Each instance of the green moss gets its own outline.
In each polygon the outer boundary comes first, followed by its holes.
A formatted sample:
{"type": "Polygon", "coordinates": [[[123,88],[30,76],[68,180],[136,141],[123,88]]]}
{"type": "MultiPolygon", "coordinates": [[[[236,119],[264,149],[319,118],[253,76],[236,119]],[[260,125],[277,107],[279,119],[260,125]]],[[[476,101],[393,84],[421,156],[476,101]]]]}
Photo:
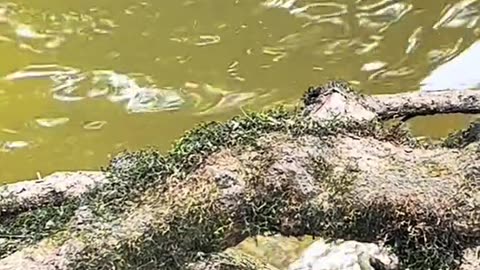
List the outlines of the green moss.
{"type": "Polygon", "coordinates": [[[229,223],[229,217],[225,215],[215,203],[214,186],[209,183],[203,183],[205,190],[210,189],[211,196],[207,196],[203,193],[198,193],[179,190],[174,194],[166,193],[164,198],[158,198],[158,204],[167,206],[163,215],[157,217],[153,224],[149,224],[149,229],[137,238],[120,242],[116,250],[107,252],[103,251],[101,246],[90,246],[79,261],[74,262],[76,269],[124,269],[182,269],[183,265],[195,258],[198,252],[202,251],[208,253],[219,251],[225,248],[223,241],[226,237],[216,225],[229,223]],[[201,217],[209,217],[208,219],[201,217]]]}
{"type": "Polygon", "coordinates": [[[2,216],[0,223],[0,259],[14,252],[20,248],[37,242],[46,237],[49,237],[63,229],[67,222],[70,220],[78,206],[78,201],[72,201],[63,205],[59,206],[52,205],[22,213],[18,215],[6,216],[2,216]]]}
{"type": "Polygon", "coordinates": [[[443,142],[443,146],[450,148],[462,148],[474,142],[476,142],[480,141],[480,120],[475,120],[477,121],[472,122],[468,128],[467,129],[458,131],[451,134],[446,138],[445,138],[443,142]]]}
{"type": "Polygon", "coordinates": [[[452,227],[452,220],[432,212],[428,213],[412,213],[412,206],[406,206],[393,205],[379,201],[363,206],[357,204],[348,199],[335,199],[324,202],[327,207],[319,207],[319,205],[306,205],[299,211],[303,226],[299,231],[307,235],[313,235],[329,239],[342,239],[369,242],[382,242],[387,246],[392,247],[394,252],[399,258],[403,269],[457,269],[462,250],[468,246],[468,242],[479,238],[466,239],[457,233],[452,227]]]}

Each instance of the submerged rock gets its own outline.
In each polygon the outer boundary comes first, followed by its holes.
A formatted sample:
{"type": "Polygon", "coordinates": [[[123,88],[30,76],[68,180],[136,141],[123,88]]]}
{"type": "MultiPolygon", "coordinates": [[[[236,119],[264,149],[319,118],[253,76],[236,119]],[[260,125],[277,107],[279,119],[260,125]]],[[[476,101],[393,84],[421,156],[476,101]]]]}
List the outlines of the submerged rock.
{"type": "Polygon", "coordinates": [[[336,240],[331,242],[323,240],[319,240],[311,245],[303,254],[300,259],[290,265],[289,270],[370,270],[383,269],[394,270],[399,268],[398,258],[386,249],[375,244],[371,243],[364,243],[353,241],[336,240]]]}

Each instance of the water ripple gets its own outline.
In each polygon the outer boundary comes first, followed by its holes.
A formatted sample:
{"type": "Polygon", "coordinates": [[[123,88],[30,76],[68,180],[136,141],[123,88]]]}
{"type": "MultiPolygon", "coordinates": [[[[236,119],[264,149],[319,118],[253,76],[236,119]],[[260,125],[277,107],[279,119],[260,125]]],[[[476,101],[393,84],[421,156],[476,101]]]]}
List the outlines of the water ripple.
{"type": "Polygon", "coordinates": [[[370,28],[375,29],[381,33],[385,31],[392,25],[400,21],[407,14],[413,9],[413,5],[401,2],[396,2],[386,6],[384,6],[377,10],[368,9],[368,12],[360,12],[355,15],[359,21],[359,25],[370,28]]]}
{"type": "Polygon", "coordinates": [[[472,28],[476,26],[479,19],[480,13],[480,5],[478,0],[463,0],[456,3],[448,5],[444,10],[443,15],[437,23],[432,28],[437,29],[442,27],[451,28],[460,28],[458,27],[472,28]]]}
{"type": "Polygon", "coordinates": [[[39,54],[49,50],[58,48],[66,42],[70,36],[74,35],[107,34],[111,33],[117,26],[113,20],[100,16],[91,11],[91,14],[79,13],[71,11],[66,13],[54,13],[43,10],[30,9],[22,5],[11,3],[0,3],[0,27],[3,23],[3,28],[8,27],[4,30],[0,29],[5,35],[1,36],[3,41],[16,42],[19,47],[39,54]]]}
{"type": "Polygon", "coordinates": [[[38,79],[48,79],[52,81],[52,87],[50,90],[54,99],[65,102],[75,102],[90,98],[96,98],[104,96],[111,102],[124,104],[126,110],[130,113],[134,113],[157,112],[169,110],[176,110],[182,105],[184,101],[180,95],[172,90],[160,89],[156,88],[151,78],[141,74],[135,74],[127,75],[108,70],[98,70],[90,72],[82,72],[78,69],[52,64],[46,64],[42,65],[30,65],[21,70],[15,72],[5,76],[3,80],[12,81],[38,79]]]}
{"type": "Polygon", "coordinates": [[[24,149],[29,147],[30,145],[30,143],[26,141],[9,141],[1,142],[0,140],[0,152],[12,152],[20,149],[24,149]]]}
{"type": "Polygon", "coordinates": [[[39,118],[35,119],[35,121],[39,126],[47,128],[51,128],[66,124],[67,123],[71,120],[67,117],[58,117],[56,118],[39,118]]]}

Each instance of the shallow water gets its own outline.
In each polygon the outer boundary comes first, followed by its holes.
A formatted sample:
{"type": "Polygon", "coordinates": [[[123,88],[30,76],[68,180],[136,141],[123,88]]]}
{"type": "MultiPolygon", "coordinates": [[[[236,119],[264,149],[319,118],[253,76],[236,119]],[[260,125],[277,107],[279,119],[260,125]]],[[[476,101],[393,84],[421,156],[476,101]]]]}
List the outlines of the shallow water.
{"type": "MultiPolygon", "coordinates": [[[[224,120],[244,110],[258,110],[273,104],[294,104],[308,86],[339,78],[347,80],[368,93],[389,93],[420,89],[427,90],[456,87],[469,88],[478,86],[480,75],[468,59],[475,59],[479,33],[480,0],[399,1],[347,0],[229,0],[221,1],[205,0],[147,1],[107,0],[59,1],[19,0],[11,2],[0,1],[0,182],[32,178],[58,170],[97,169],[108,161],[109,155],[124,149],[136,149],[151,145],[165,150],[187,129],[204,120],[224,120]]],[[[441,136],[469,121],[468,117],[457,115],[414,120],[411,127],[418,135],[441,136]]]]}

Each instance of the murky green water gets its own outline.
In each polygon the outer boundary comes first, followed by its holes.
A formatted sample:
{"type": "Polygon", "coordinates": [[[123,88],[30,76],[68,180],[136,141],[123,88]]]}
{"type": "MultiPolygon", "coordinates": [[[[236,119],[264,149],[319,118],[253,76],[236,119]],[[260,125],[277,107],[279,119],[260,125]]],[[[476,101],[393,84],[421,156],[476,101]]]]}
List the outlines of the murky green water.
{"type": "MultiPolygon", "coordinates": [[[[104,164],[110,155],[123,149],[134,149],[153,145],[165,150],[187,129],[204,120],[224,120],[244,109],[258,110],[268,105],[280,103],[293,104],[308,86],[337,78],[351,81],[369,93],[388,93],[420,89],[422,80],[438,67],[460,55],[477,40],[480,30],[478,24],[480,1],[472,0],[455,1],[439,0],[432,1],[290,0],[267,1],[263,0],[178,0],[162,1],[104,0],[60,1],[19,0],[11,2],[0,1],[0,182],[31,178],[58,170],[95,169],[104,164]]],[[[440,136],[468,121],[467,117],[451,116],[416,120],[413,129],[420,134],[440,136]]]]}

